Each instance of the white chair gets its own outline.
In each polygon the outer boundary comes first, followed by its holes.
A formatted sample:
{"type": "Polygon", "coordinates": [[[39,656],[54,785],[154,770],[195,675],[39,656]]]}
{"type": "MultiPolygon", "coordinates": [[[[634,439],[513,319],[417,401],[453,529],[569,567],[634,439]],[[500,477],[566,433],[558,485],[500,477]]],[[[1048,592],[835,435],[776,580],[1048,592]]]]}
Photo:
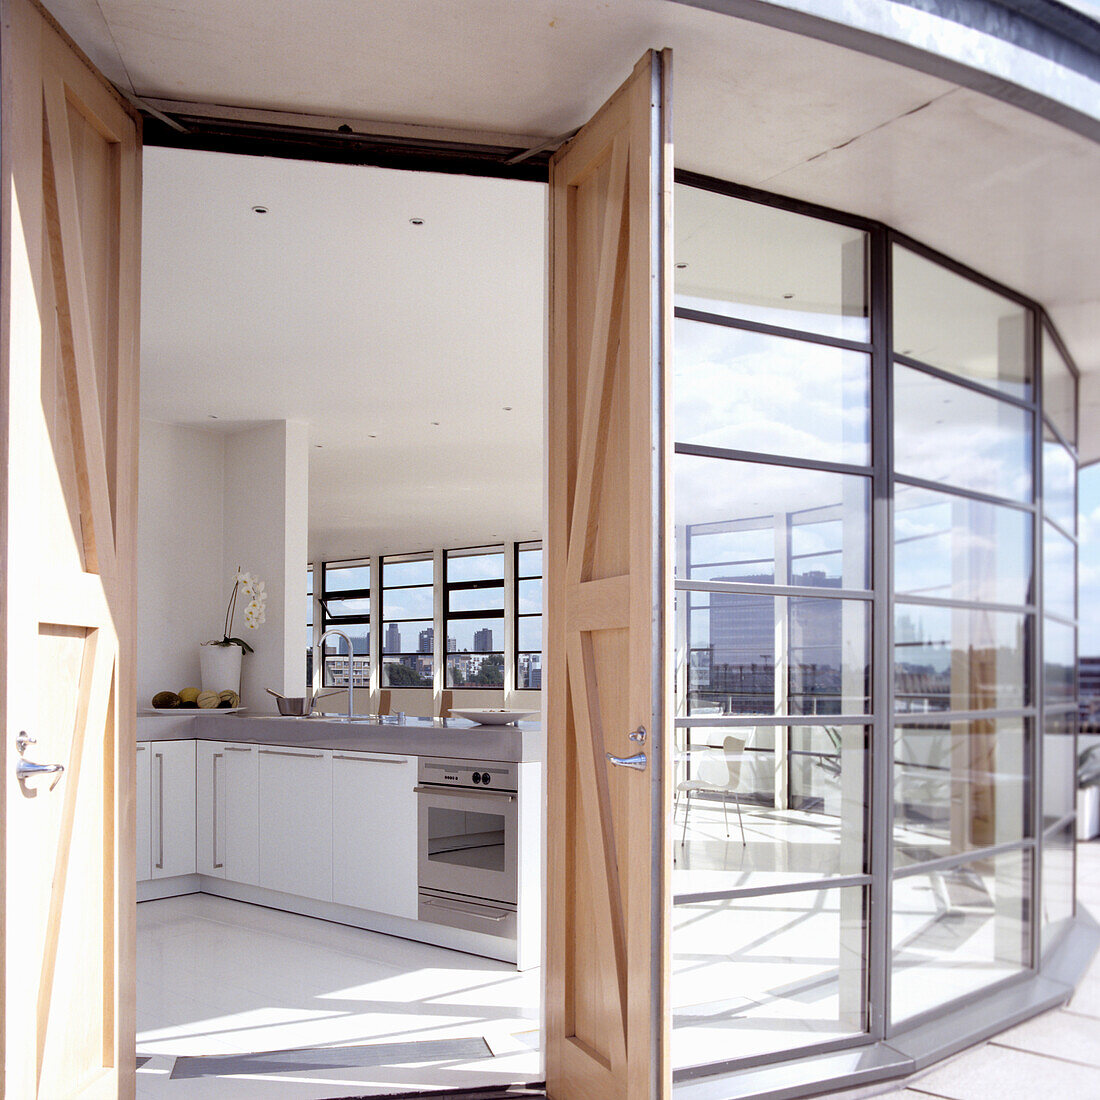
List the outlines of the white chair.
{"type": "Polygon", "coordinates": [[[678,783],[676,789],[677,800],[682,791],[686,796],[686,801],[681,846],[685,843],[692,794],[702,792],[721,793],[722,803],[727,838],[729,838],[728,813],[727,801],[732,795],[737,811],[743,846],[746,842],[741,809],[736,790],[740,782],[742,759],[745,740],[726,735],[720,748],[710,746],[690,752],[692,763],[696,765],[697,778],[686,779],[678,783]]]}

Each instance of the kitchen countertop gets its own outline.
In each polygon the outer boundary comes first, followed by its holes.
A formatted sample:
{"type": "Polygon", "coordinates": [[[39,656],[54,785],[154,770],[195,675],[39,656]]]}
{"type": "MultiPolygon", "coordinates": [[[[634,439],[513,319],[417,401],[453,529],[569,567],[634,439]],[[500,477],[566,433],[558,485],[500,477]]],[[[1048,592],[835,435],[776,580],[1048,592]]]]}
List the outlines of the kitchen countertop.
{"type": "Polygon", "coordinates": [[[347,751],[367,751],[460,759],[527,763],[543,760],[543,737],[539,722],[522,722],[517,725],[482,726],[463,719],[438,719],[411,717],[381,719],[377,716],[349,721],[330,718],[300,718],[209,713],[204,715],[175,711],[167,715],[138,716],[137,735],[138,742],[194,739],[347,751]]]}

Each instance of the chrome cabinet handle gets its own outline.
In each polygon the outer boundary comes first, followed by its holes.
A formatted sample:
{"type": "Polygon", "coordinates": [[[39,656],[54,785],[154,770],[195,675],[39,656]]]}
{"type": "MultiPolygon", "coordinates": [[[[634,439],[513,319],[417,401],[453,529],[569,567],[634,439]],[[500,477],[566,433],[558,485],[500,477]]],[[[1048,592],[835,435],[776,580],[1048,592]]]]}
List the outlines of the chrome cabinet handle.
{"type": "Polygon", "coordinates": [[[161,752],[154,755],[158,763],[158,860],[155,866],[159,869],[163,869],[164,861],[164,809],[163,798],[164,757],[161,752]]]}
{"type": "Polygon", "coordinates": [[[490,912],[483,912],[458,904],[451,904],[423,895],[420,899],[424,904],[434,907],[495,922],[499,922],[505,920],[509,914],[508,911],[494,910],[490,912]]]}
{"type": "Polygon", "coordinates": [[[224,752],[241,752],[252,753],[254,746],[240,746],[226,745],[222,747],[224,752]]]}
{"type": "Polygon", "coordinates": [[[605,753],[607,760],[616,766],[628,768],[641,771],[646,769],[647,765],[647,757],[645,753],[638,753],[626,758],[616,756],[611,753],[605,753]]]}
{"type": "Polygon", "coordinates": [[[440,795],[455,797],[478,796],[483,798],[487,797],[500,799],[505,798],[510,802],[516,801],[517,794],[499,790],[488,790],[481,788],[453,788],[437,786],[427,786],[419,785],[413,788],[413,793],[440,795]]]}
{"type": "Polygon", "coordinates": [[[260,749],[259,754],[285,756],[303,758],[322,758],[324,754],[320,752],[314,753],[292,752],[267,749],[260,749]]]}
{"type": "Polygon", "coordinates": [[[374,762],[390,764],[404,764],[408,763],[407,759],[388,755],[376,756],[362,755],[334,754],[333,759],[342,760],[349,760],[365,762],[374,762]]]}
{"type": "Polygon", "coordinates": [[[212,867],[217,870],[225,865],[217,861],[218,812],[217,760],[223,758],[223,753],[215,753],[212,757],[212,783],[213,795],[212,818],[212,867]]]}

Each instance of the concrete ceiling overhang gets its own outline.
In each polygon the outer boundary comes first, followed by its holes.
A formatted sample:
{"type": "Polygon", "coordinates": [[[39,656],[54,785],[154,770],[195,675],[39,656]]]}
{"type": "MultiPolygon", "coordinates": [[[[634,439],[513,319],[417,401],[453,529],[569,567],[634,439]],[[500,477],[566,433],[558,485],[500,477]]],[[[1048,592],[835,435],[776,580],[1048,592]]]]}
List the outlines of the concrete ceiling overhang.
{"type": "Polygon", "coordinates": [[[1083,375],[1081,459],[1100,460],[1100,254],[1096,197],[1100,190],[1100,146],[1087,132],[1089,118],[1100,119],[1100,86],[1085,73],[1034,54],[1018,53],[1016,67],[990,37],[911,3],[714,1],[722,12],[669,0],[479,0],[459,5],[447,0],[319,0],[308,5],[270,5],[251,0],[47,0],[47,6],[95,63],[128,94],[145,99],[198,102],[449,130],[526,136],[532,146],[572,130],[592,114],[649,46],[675,50],[674,129],[677,166],[880,220],[1041,302],[1057,325],[1083,375]],[[921,30],[899,52],[871,47],[896,35],[904,16],[921,30]],[[962,77],[962,70],[988,74],[986,85],[962,77]],[[1036,110],[1041,98],[1066,113],[1036,110]],[[916,55],[936,61],[915,67],[916,55]]]}

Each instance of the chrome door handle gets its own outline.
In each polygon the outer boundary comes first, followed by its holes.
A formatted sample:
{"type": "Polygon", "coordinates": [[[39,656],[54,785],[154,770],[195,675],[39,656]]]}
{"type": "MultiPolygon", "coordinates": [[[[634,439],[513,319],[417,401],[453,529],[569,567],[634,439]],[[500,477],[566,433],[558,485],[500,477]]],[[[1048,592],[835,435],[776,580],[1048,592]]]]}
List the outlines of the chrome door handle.
{"type": "Polygon", "coordinates": [[[39,775],[64,773],[65,768],[61,763],[41,764],[31,762],[21,758],[17,763],[16,768],[17,779],[22,782],[39,775]]]}
{"type": "Polygon", "coordinates": [[[647,765],[647,757],[645,753],[638,753],[626,758],[616,756],[611,753],[605,753],[607,760],[616,766],[629,768],[640,771],[646,769],[647,765]]]}

